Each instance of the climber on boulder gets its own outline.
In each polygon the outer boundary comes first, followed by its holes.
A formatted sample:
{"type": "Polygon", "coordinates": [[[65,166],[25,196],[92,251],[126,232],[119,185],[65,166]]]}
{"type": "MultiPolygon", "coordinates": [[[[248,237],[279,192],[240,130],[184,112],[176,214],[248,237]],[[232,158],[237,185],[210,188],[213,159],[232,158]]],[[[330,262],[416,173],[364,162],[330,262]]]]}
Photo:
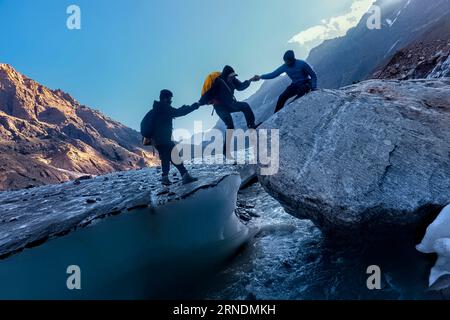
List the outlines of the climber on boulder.
{"type": "Polygon", "coordinates": [[[288,50],[284,55],[283,59],[285,63],[273,72],[259,76],[256,76],[252,79],[259,80],[261,79],[266,80],[274,79],[283,74],[285,72],[292,81],[291,85],[281,94],[276,105],[275,113],[279,112],[290,98],[295,97],[295,100],[300,98],[311,91],[317,90],[317,75],[309,64],[302,60],[296,59],[294,51],[288,50]]]}
{"type": "MultiPolygon", "coordinates": [[[[199,102],[201,105],[212,104],[219,117],[225,124],[227,130],[234,130],[234,123],[231,113],[242,112],[244,115],[249,129],[256,129],[255,120],[255,116],[249,104],[245,102],[238,102],[234,95],[235,90],[242,91],[246,90],[250,85],[252,81],[256,81],[255,77],[243,82],[237,79],[237,75],[232,67],[226,65],[222,72],[214,72],[208,76],[203,87],[201,98],[199,102]]],[[[227,133],[224,145],[224,153],[230,159],[230,155],[228,154],[227,145],[230,145],[229,141],[231,138],[227,131],[227,133]]]]}
{"type": "Polygon", "coordinates": [[[215,110],[228,129],[234,129],[234,124],[230,113],[243,112],[246,119],[247,125],[250,128],[255,128],[255,116],[248,103],[244,102],[238,102],[234,95],[235,90],[242,91],[246,90],[250,86],[251,82],[256,80],[255,78],[242,82],[237,79],[237,75],[232,67],[226,65],[221,73],[214,73],[210,75],[205,83],[200,102],[201,105],[212,104],[215,110]],[[210,87],[208,88],[204,88],[208,85],[206,82],[211,82],[210,87]]]}

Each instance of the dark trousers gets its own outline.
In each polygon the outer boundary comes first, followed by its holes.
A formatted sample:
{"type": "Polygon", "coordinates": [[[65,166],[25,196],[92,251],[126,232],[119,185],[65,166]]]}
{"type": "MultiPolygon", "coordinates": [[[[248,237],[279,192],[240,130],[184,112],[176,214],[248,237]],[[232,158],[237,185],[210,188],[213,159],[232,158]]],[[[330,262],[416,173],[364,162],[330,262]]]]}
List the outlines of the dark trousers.
{"type": "Polygon", "coordinates": [[[171,154],[173,149],[176,145],[174,142],[167,143],[169,144],[155,146],[155,147],[158,152],[161,161],[162,173],[163,176],[167,176],[169,173],[170,169],[170,165],[171,163],[175,166],[182,176],[186,173],[187,173],[187,171],[185,167],[182,163],[180,164],[175,164],[172,160],[171,154]]]}
{"type": "MultiPolygon", "coordinates": [[[[231,114],[237,112],[241,112],[244,114],[247,124],[247,126],[253,128],[255,125],[255,116],[249,104],[244,102],[235,102],[231,105],[214,105],[215,110],[220,118],[225,124],[228,130],[234,130],[234,123],[231,114]]],[[[230,136],[227,131],[226,135],[223,148],[223,154],[227,156],[227,158],[232,158],[231,154],[227,153],[227,147],[230,143],[231,136],[230,136]]]]}
{"type": "Polygon", "coordinates": [[[279,112],[285,105],[288,100],[293,97],[296,97],[295,100],[300,98],[306,94],[311,91],[311,86],[308,82],[304,84],[292,84],[281,94],[279,98],[275,109],[275,113],[279,112]]]}
{"type": "Polygon", "coordinates": [[[219,104],[214,106],[215,110],[220,118],[225,124],[228,129],[234,129],[234,125],[231,113],[241,112],[244,114],[247,124],[247,125],[251,127],[255,125],[255,117],[253,112],[249,104],[244,102],[235,102],[231,105],[225,105],[219,104]]]}

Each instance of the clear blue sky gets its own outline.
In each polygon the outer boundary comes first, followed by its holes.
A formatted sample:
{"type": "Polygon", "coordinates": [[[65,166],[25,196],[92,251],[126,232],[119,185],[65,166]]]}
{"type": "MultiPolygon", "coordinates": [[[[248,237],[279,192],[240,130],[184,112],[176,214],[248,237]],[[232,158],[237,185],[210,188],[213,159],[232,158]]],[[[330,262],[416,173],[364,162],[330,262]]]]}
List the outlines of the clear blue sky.
{"type": "MultiPolygon", "coordinates": [[[[349,8],[353,0],[226,0],[41,0],[0,0],[0,62],[10,64],[22,73],[53,89],[60,88],[69,93],[83,104],[90,106],[127,125],[137,129],[142,118],[162,88],[169,88],[175,93],[174,106],[192,103],[198,99],[204,78],[209,72],[222,69],[224,64],[232,64],[243,80],[257,74],[270,71],[281,63],[281,56],[287,48],[303,51],[294,44],[288,44],[289,39],[301,31],[319,23],[322,19],[341,14],[349,8]],[[81,8],[82,30],[71,30],[66,29],[66,8],[73,3],[81,8]]],[[[200,111],[175,122],[176,127],[191,129],[194,120],[203,120],[209,128],[217,121],[217,116],[211,117],[211,107],[203,107],[200,111]]]]}

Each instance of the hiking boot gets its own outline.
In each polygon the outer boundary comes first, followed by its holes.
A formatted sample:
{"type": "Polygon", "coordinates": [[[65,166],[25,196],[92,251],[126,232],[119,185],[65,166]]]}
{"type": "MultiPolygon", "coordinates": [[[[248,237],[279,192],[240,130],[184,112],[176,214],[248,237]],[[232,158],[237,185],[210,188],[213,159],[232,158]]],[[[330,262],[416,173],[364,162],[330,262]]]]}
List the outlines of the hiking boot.
{"type": "Polygon", "coordinates": [[[188,173],[185,173],[182,177],[182,184],[184,185],[192,183],[198,181],[198,179],[193,177],[188,173]]]}
{"type": "Polygon", "coordinates": [[[161,181],[162,185],[166,186],[170,186],[172,183],[169,178],[168,176],[163,176],[161,181]]]}

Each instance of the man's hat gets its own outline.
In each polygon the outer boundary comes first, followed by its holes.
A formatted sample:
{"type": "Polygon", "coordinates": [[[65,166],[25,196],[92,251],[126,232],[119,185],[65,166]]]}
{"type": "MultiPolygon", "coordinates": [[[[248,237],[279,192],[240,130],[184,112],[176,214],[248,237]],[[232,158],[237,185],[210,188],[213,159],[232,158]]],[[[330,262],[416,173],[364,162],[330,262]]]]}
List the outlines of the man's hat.
{"type": "Polygon", "coordinates": [[[222,73],[223,76],[226,77],[232,76],[234,77],[238,76],[235,72],[235,71],[231,66],[227,65],[226,65],[223,70],[222,73]]]}
{"type": "Polygon", "coordinates": [[[160,97],[161,101],[163,99],[171,98],[173,97],[173,93],[169,90],[165,89],[163,91],[162,89],[160,93],[160,97]]]}
{"type": "Polygon", "coordinates": [[[284,55],[283,60],[286,61],[291,61],[295,60],[295,54],[293,50],[288,50],[284,55]]]}

